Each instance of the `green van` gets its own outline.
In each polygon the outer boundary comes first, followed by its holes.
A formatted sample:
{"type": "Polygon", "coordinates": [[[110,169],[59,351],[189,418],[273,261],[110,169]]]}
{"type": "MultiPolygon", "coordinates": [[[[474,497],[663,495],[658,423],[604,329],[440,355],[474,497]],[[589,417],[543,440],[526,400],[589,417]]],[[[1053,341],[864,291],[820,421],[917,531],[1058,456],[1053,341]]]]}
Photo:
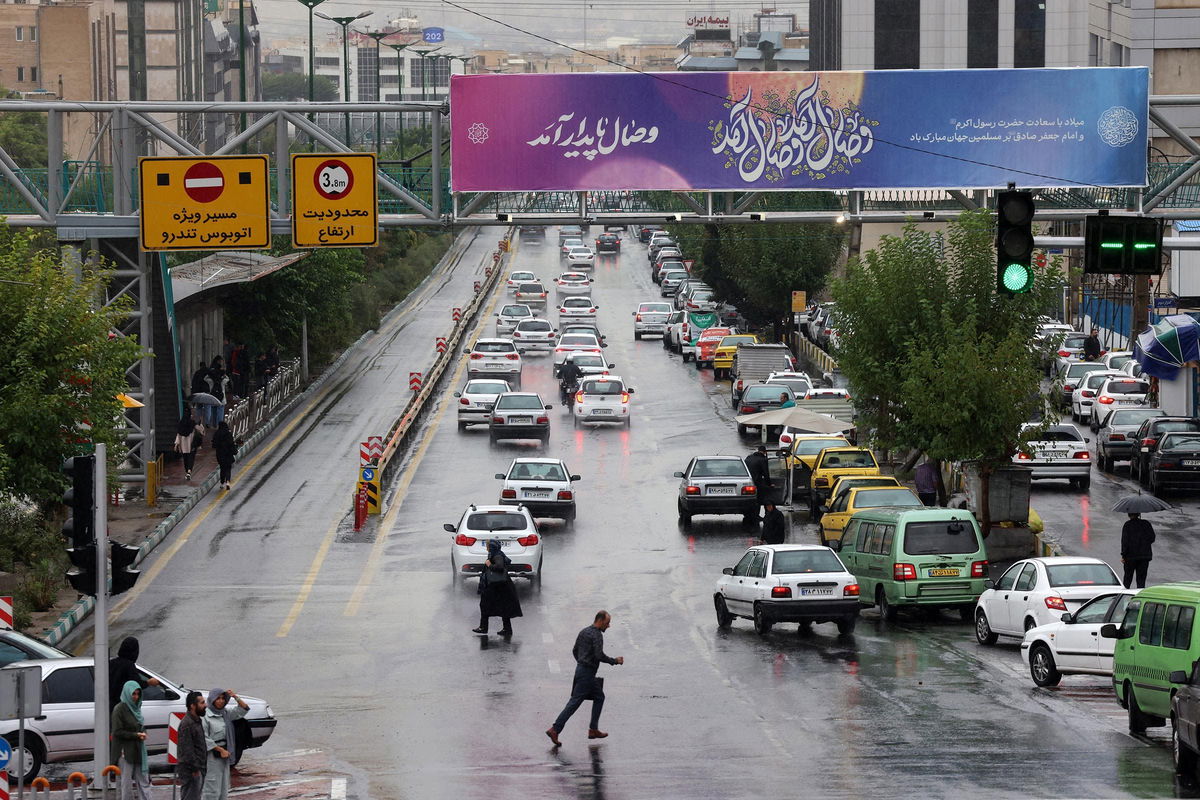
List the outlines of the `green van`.
{"type": "Polygon", "coordinates": [[[1148,727],[1163,726],[1171,715],[1171,701],[1176,689],[1171,680],[1171,672],[1183,672],[1191,676],[1194,664],[1200,657],[1200,638],[1195,629],[1200,617],[1200,582],[1176,582],[1143,589],[1130,600],[1121,624],[1105,624],[1101,629],[1101,637],[1114,639],[1113,686],[1119,703],[1127,710],[1130,732],[1141,733],[1148,727]]]}
{"type": "Polygon", "coordinates": [[[847,523],[840,544],[835,541],[829,543],[840,555],[848,570],[854,574],[860,585],[859,603],[878,606],[883,619],[894,619],[900,607],[957,608],[963,620],[971,621],[975,602],[985,589],[988,567],[986,551],[974,515],[967,510],[940,508],[879,508],[856,512],[847,523]]]}

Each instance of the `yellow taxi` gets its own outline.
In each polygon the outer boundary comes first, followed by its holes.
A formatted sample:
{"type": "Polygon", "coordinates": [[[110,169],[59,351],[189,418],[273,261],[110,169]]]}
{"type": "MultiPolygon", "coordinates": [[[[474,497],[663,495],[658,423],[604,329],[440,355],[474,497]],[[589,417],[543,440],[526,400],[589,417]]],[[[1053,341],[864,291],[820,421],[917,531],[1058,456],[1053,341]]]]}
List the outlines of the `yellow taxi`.
{"type": "Polygon", "coordinates": [[[799,500],[808,497],[811,487],[811,471],[817,457],[823,449],[837,447],[848,447],[852,445],[845,437],[834,435],[803,435],[796,435],[785,451],[787,466],[791,473],[791,484],[793,488],[793,500],[799,500]]]}
{"type": "Polygon", "coordinates": [[[832,499],[829,506],[825,509],[820,522],[820,531],[821,543],[825,545],[834,540],[840,541],[846,524],[854,513],[863,509],[900,506],[909,507],[923,507],[921,500],[911,489],[897,485],[876,487],[871,486],[851,488],[832,499]]]}
{"type": "Polygon", "coordinates": [[[733,334],[722,338],[715,349],[712,362],[715,379],[727,377],[732,366],[735,354],[738,347],[743,344],[756,344],[760,342],[757,336],[750,334],[733,334]]]}
{"type": "Polygon", "coordinates": [[[813,465],[810,480],[809,504],[811,516],[815,519],[826,498],[830,496],[833,484],[841,477],[850,476],[881,475],[881,470],[871,450],[849,446],[826,447],[820,451],[813,465]]]}
{"type": "Polygon", "coordinates": [[[830,491],[828,505],[832,505],[837,500],[839,495],[852,488],[875,487],[900,487],[904,485],[894,476],[875,475],[871,476],[850,476],[840,477],[835,480],[830,491]]]}

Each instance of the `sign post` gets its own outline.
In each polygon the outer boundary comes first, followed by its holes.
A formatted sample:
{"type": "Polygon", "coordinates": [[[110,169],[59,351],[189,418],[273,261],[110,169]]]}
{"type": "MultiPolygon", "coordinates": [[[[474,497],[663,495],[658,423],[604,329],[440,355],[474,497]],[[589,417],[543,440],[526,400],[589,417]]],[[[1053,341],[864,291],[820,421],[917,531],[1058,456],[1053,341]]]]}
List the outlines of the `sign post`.
{"type": "Polygon", "coordinates": [[[292,155],[292,194],[293,202],[292,225],[293,244],[298,248],[375,246],[378,242],[378,212],[376,174],[376,155],[372,153],[297,153],[292,155]]]}
{"type": "Polygon", "coordinates": [[[791,294],[791,308],[792,312],[796,313],[804,311],[807,306],[807,296],[806,291],[800,291],[794,290],[791,294]]]}
{"type": "Polygon", "coordinates": [[[138,163],[140,207],[140,247],[145,251],[262,249],[270,247],[270,224],[268,160],[264,155],[209,157],[142,157],[138,163]]]}

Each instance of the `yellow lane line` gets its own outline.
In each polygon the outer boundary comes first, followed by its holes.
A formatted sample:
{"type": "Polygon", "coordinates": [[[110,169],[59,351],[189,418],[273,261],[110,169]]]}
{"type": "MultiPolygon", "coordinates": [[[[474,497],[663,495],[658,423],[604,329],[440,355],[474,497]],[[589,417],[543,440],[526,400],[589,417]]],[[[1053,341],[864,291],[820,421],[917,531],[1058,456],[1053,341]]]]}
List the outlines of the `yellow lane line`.
{"type": "Polygon", "coordinates": [[[303,585],[288,615],[276,633],[277,638],[286,637],[299,617],[315,583],[324,561],[336,535],[340,518],[329,527],[310,566],[303,585]]]}

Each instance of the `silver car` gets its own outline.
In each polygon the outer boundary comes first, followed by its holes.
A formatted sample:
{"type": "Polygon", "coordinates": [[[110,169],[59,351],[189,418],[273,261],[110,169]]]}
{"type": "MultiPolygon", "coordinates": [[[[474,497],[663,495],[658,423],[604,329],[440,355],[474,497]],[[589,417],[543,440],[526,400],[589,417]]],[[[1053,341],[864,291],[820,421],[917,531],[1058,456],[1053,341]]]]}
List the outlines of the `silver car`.
{"type": "Polygon", "coordinates": [[[664,302],[649,301],[640,303],[638,309],[633,313],[634,319],[633,331],[635,340],[639,340],[645,335],[663,335],[668,317],[672,314],[673,310],[670,303],[664,302]]]}
{"type": "Polygon", "coordinates": [[[520,321],[531,319],[535,316],[531,308],[522,304],[511,304],[503,306],[497,314],[496,331],[498,337],[507,337],[514,331],[520,321]]]}
{"type": "Polygon", "coordinates": [[[680,478],[677,502],[679,520],[684,525],[689,525],[693,516],[697,514],[742,514],[744,522],[748,524],[758,520],[759,500],[755,485],[743,460],[736,456],[715,455],[694,457],[683,472],[674,472],[675,477],[680,478]]]}
{"type": "Polygon", "coordinates": [[[487,424],[490,420],[491,409],[499,395],[512,391],[510,384],[503,380],[491,379],[477,379],[468,381],[462,390],[454,393],[454,397],[458,399],[457,410],[458,430],[466,430],[470,424],[487,424]]]}
{"type": "Polygon", "coordinates": [[[660,285],[660,292],[663,297],[673,297],[679,286],[689,276],[689,273],[684,269],[670,269],[662,274],[660,285]]]}
{"type": "Polygon", "coordinates": [[[1098,431],[1096,442],[1097,455],[1096,462],[1100,471],[1113,471],[1118,460],[1133,460],[1136,446],[1135,434],[1143,422],[1148,419],[1165,416],[1163,409],[1151,408],[1125,408],[1113,411],[1107,417],[1105,423],[1098,431]]]}

